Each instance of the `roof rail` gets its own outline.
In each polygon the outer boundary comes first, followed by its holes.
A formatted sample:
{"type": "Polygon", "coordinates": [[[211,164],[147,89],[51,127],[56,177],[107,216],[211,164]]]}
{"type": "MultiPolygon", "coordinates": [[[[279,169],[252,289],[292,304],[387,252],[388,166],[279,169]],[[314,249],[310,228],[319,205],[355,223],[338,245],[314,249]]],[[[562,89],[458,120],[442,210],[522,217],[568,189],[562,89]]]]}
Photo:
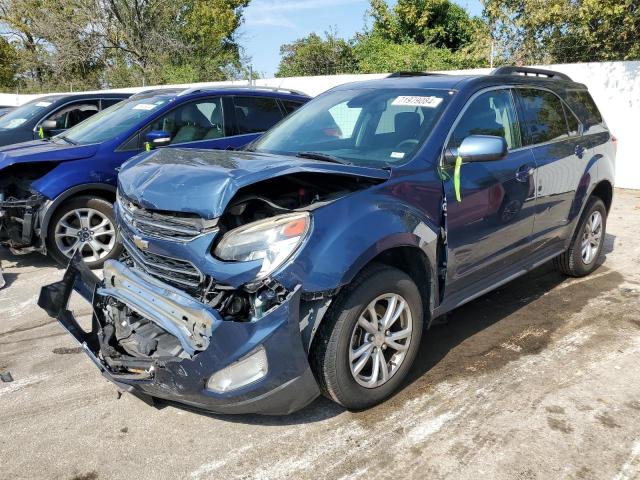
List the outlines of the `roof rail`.
{"type": "Polygon", "coordinates": [[[193,93],[200,92],[204,92],[213,89],[237,89],[258,90],[262,90],[278,92],[287,92],[292,94],[304,96],[309,96],[301,91],[289,88],[265,86],[251,85],[223,85],[217,86],[213,85],[208,87],[194,87],[183,90],[178,93],[178,96],[181,96],[193,93]]]}
{"type": "Polygon", "coordinates": [[[492,71],[490,75],[517,75],[526,76],[545,77],[549,79],[556,79],[569,81],[573,81],[569,76],[563,73],[555,71],[535,68],[527,67],[503,66],[492,71]]]}
{"type": "Polygon", "coordinates": [[[395,72],[390,74],[387,78],[411,77],[418,76],[429,76],[446,75],[442,73],[424,72],[398,71],[400,72],[395,72]]]}

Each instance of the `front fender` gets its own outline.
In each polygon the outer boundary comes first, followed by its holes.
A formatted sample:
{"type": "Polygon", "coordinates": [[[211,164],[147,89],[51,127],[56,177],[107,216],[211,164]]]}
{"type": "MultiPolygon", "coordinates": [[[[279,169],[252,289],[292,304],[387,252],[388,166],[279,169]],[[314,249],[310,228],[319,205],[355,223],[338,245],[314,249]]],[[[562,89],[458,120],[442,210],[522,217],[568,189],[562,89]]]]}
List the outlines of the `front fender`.
{"type": "Polygon", "coordinates": [[[303,284],[303,291],[310,292],[332,291],[351,282],[360,270],[379,254],[388,249],[399,247],[413,247],[422,250],[432,266],[436,266],[437,226],[418,210],[407,203],[402,203],[395,198],[361,192],[334,202],[313,211],[313,233],[295,261],[280,274],[278,280],[285,285],[303,284]]]}

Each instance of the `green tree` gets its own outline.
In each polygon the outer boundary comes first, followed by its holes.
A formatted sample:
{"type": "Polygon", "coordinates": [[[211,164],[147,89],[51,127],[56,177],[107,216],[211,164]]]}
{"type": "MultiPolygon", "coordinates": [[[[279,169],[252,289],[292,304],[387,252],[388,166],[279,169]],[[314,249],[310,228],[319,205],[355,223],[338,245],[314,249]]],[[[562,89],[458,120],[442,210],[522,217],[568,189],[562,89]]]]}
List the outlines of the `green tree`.
{"type": "Polygon", "coordinates": [[[0,87],[13,87],[16,81],[15,76],[17,72],[18,64],[18,58],[17,53],[12,45],[4,38],[0,37],[0,87]]]}
{"type": "Polygon", "coordinates": [[[17,76],[23,89],[36,91],[92,88],[175,82],[210,81],[236,77],[241,74],[246,63],[236,37],[247,0],[125,0],[0,0],[0,22],[15,48],[18,58],[17,76]]]}
{"type": "Polygon", "coordinates": [[[559,63],[591,61],[628,60],[640,58],[640,0],[551,0],[544,2],[536,0],[484,0],[484,14],[492,28],[492,34],[496,42],[498,52],[503,61],[516,64],[559,63]]]}
{"type": "Polygon", "coordinates": [[[281,47],[281,60],[277,76],[311,75],[356,72],[361,73],[403,71],[448,70],[484,66],[488,64],[491,42],[489,29],[481,19],[472,17],[462,8],[448,0],[400,0],[392,7],[384,0],[371,0],[370,16],[372,20],[372,27],[357,34],[349,41],[339,39],[334,32],[327,33],[324,39],[314,33],[304,38],[281,47]]]}
{"type": "Polygon", "coordinates": [[[276,77],[295,76],[326,75],[344,73],[353,73],[356,69],[355,61],[351,45],[346,41],[337,37],[334,31],[325,32],[325,39],[314,33],[288,44],[282,45],[280,49],[281,59],[276,77]]]}

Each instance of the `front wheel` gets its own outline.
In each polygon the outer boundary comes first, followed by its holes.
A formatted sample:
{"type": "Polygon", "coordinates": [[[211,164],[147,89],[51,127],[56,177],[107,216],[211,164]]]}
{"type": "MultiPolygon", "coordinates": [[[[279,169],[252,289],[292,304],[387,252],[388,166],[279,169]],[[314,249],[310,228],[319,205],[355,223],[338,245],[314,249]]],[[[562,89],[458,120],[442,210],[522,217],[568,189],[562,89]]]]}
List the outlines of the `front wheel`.
{"type": "Polygon", "coordinates": [[[598,266],[598,259],[603,248],[606,231],[607,210],[602,200],[596,197],[592,197],[586,206],[571,244],[567,250],[555,259],[555,265],[564,274],[576,277],[581,277],[589,274],[598,266]]]}
{"type": "Polygon", "coordinates": [[[414,282],[403,272],[395,268],[383,265],[375,265],[366,269],[338,298],[320,327],[310,355],[310,361],[319,385],[325,395],[348,409],[364,409],[380,403],[394,392],[406,376],[417,353],[421,337],[423,321],[423,307],[420,294],[414,282]]]}
{"type": "Polygon", "coordinates": [[[64,203],[57,209],[52,218],[49,226],[47,248],[50,256],[59,263],[65,265],[74,254],[78,251],[89,268],[100,268],[106,260],[116,258],[120,255],[122,246],[118,243],[113,214],[112,204],[104,199],[85,196],[74,198],[64,203]]]}

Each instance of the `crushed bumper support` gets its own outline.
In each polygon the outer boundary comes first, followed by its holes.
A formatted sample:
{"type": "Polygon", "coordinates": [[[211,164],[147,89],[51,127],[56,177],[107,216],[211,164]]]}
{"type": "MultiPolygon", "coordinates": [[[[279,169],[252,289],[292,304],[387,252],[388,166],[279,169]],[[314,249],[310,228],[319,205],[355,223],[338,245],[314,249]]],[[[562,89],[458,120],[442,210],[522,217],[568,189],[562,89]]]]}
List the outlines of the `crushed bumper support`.
{"type": "MultiPolygon", "coordinates": [[[[286,300],[256,322],[240,322],[223,320],[216,311],[190,298],[178,290],[118,264],[107,270],[112,273],[122,269],[120,279],[126,278],[126,282],[117,282],[108,288],[76,257],[71,261],[62,281],[43,287],[38,304],[51,316],[58,319],[61,324],[80,344],[105,377],[122,389],[147,401],[152,397],[178,402],[217,413],[242,413],[287,414],[304,407],[319,395],[319,390],[309,365],[300,332],[299,319],[300,289],[295,289],[286,300]],[[114,295],[115,284],[127,291],[153,291],[161,286],[166,293],[154,299],[163,311],[182,311],[188,302],[190,309],[196,303],[201,311],[198,315],[212,317],[210,342],[205,350],[197,352],[190,358],[142,358],[123,355],[119,358],[110,358],[113,346],[104,344],[105,318],[100,311],[109,295],[114,295]],[[206,390],[206,382],[213,374],[249,354],[260,346],[266,350],[269,367],[267,375],[255,383],[221,394],[206,390]],[[92,326],[89,332],[83,330],[67,307],[70,295],[74,290],[93,305],[92,326]],[[129,367],[126,374],[118,367],[129,367]]],[[[134,310],[143,310],[134,297],[129,297],[126,305],[134,310]]]]}

